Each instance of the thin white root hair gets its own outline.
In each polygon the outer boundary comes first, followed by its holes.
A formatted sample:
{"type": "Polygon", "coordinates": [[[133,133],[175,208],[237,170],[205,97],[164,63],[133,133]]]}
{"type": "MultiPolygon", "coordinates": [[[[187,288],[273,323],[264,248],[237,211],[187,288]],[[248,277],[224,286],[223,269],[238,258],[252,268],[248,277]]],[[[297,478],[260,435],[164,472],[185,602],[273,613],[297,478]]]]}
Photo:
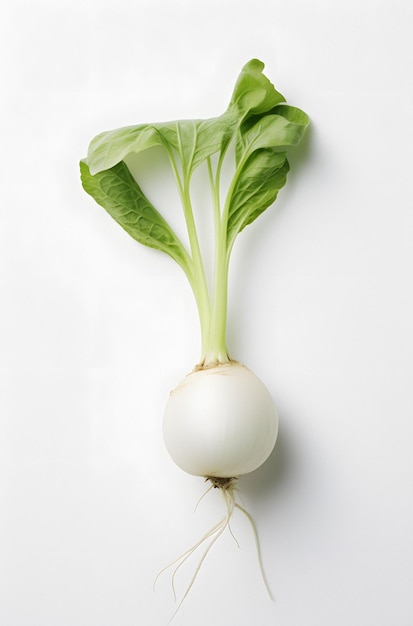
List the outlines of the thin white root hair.
{"type": "MultiPolygon", "coordinates": [[[[203,563],[212,547],[225,530],[228,524],[228,518],[225,518],[218,527],[215,531],[215,535],[206,548],[196,568],[189,584],[180,602],[171,618],[170,623],[176,615],[190,591],[195,581],[203,563]]],[[[178,569],[182,564],[181,562],[177,567],[174,572],[173,576],[174,578],[178,569]]]]}
{"type": "Polygon", "coordinates": [[[230,533],[232,537],[238,548],[240,548],[240,544],[234,534],[231,525],[231,521],[234,509],[236,505],[235,502],[235,498],[234,493],[236,490],[232,486],[229,488],[220,490],[227,508],[227,526],[230,533]]]}
{"type": "Polygon", "coordinates": [[[234,503],[235,508],[239,510],[245,515],[251,526],[253,533],[256,549],[257,555],[261,576],[263,580],[265,587],[270,598],[273,602],[274,598],[269,586],[263,565],[261,551],[258,534],[255,523],[252,517],[245,508],[237,503],[234,503]]]}
{"type": "Polygon", "coordinates": [[[170,624],[178,612],[189,593],[210,550],[222,534],[228,528],[237,546],[240,547],[238,542],[234,535],[230,524],[235,508],[244,514],[251,526],[254,538],[257,554],[260,572],[267,592],[271,600],[273,600],[273,596],[270,590],[264,570],[262,560],[260,547],[257,530],[252,517],[245,508],[236,502],[234,492],[237,491],[234,487],[234,479],[229,479],[229,481],[222,484],[215,482],[215,479],[211,479],[212,484],[199,500],[195,508],[195,511],[200,502],[213,487],[219,488],[226,507],[226,515],[209,530],[194,544],[182,554],[162,569],[157,575],[154,582],[154,591],[157,582],[160,576],[171,567],[175,566],[171,579],[171,584],[175,602],[177,599],[175,584],[175,579],[178,572],[182,566],[195,552],[199,548],[206,542],[210,540],[203,552],[184,594],[172,616],[169,622],[170,624]]]}
{"type": "Polygon", "coordinates": [[[154,591],[157,582],[159,578],[163,573],[176,564],[178,564],[174,571],[172,578],[172,588],[174,593],[175,601],[176,597],[174,585],[174,579],[176,572],[179,568],[196,550],[203,543],[212,535],[219,530],[221,526],[225,521],[227,517],[223,517],[217,524],[201,537],[201,539],[188,549],[182,554],[160,570],[155,579],[153,585],[154,591]]]}
{"type": "Polygon", "coordinates": [[[208,488],[200,497],[196,504],[196,505],[194,509],[194,514],[197,510],[199,505],[206,495],[212,490],[214,486],[211,484],[208,488]]]}
{"type": "Polygon", "coordinates": [[[224,518],[202,537],[194,546],[177,560],[180,561],[174,570],[172,576],[172,586],[175,599],[176,601],[175,582],[175,578],[178,571],[184,563],[195,551],[199,547],[209,538],[215,536],[206,549],[195,571],[195,573],[183,598],[180,605],[187,595],[195,580],[198,572],[202,563],[205,559],[210,549],[217,539],[222,533],[226,525],[226,518],[224,518]]]}

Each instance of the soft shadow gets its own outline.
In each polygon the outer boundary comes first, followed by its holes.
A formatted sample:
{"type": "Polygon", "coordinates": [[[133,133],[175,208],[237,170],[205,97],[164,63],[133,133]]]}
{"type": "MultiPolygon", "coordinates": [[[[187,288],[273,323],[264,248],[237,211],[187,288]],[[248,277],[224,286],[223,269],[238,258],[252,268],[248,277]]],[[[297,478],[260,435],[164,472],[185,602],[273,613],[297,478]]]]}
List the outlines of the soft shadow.
{"type": "MultiPolygon", "coordinates": [[[[245,494],[251,501],[271,498],[285,488],[285,484],[291,482],[299,470],[299,455],[295,453],[293,439],[288,427],[289,421],[288,416],[283,410],[277,442],[271,455],[263,465],[253,472],[239,479],[239,487],[241,494],[245,494]]],[[[305,171],[310,161],[314,136],[314,125],[311,121],[299,145],[292,150],[288,150],[287,157],[290,164],[290,170],[288,174],[286,188],[282,190],[274,205],[269,208],[271,228],[276,228],[276,223],[281,213],[288,210],[291,198],[294,194],[295,190],[300,184],[300,178],[305,175],[305,171]]],[[[263,233],[258,228],[254,228],[245,246],[243,259],[239,260],[240,264],[238,275],[248,276],[251,259],[255,257],[255,251],[261,246],[263,233]]],[[[237,311],[243,310],[242,305],[245,301],[244,285],[239,282],[234,285],[234,299],[238,304],[237,311]]],[[[230,321],[230,326],[233,330],[233,344],[238,345],[237,337],[242,335],[238,316],[230,321]]],[[[267,231],[268,222],[265,226],[267,231]]],[[[302,210],[307,210],[304,206],[302,210]]]]}
{"type": "Polygon", "coordinates": [[[259,468],[253,472],[239,478],[239,490],[241,494],[247,496],[249,501],[256,501],[260,500],[267,501],[273,498],[281,491],[285,491],[285,485],[293,481],[293,478],[297,473],[299,462],[299,455],[294,451],[293,438],[289,435],[288,428],[288,417],[283,413],[282,421],[276,444],[271,454],[265,463],[259,468]]]}

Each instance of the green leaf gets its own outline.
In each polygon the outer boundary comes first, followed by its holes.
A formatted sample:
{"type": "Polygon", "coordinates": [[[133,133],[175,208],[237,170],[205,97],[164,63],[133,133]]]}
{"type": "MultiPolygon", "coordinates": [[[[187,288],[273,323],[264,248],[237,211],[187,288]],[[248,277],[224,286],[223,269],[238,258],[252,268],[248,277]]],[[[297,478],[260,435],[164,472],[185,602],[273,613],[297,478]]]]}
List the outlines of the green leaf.
{"type": "Polygon", "coordinates": [[[225,113],[219,117],[198,121],[196,128],[196,140],[192,144],[192,150],[190,160],[190,173],[192,173],[199,165],[207,160],[207,158],[219,152],[224,152],[232,138],[238,126],[236,117],[230,113],[225,113]]]}
{"type": "Polygon", "coordinates": [[[238,163],[253,151],[262,148],[281,147],[285,147],[297,145],[301,139],[308,125],[309,121],[308,117],[305,113],[298,109],[287,105],[276,107],[264,116],[254,116],[242,125],[237,139],[236,158],[238,163]]]}
{"type": "Polygon", "coordinates": [[[171,157],[179,157],[181,169],[185,176],[189,177],[196,168],[210,156],[219,151],[227,145],[234,133],[236,126],[236,119],[234,115],[226,113],[219,117],[203,120],[185,120],[128,127],[102,133],[93,139],[90,144],[86,161],[92,175],[112,167],[126,158],[128,154],[141,152],[155,146],[163,146],[171,157]]]}
{"type": "Polygon", "coordinates": [[[102,172],[92,175],[87,163],[81,160],[80,165],[82,185],[86,192],[92,196],[96,202],[106,209],[109,214],[120,224],[125,231],[141,244],[163,251],[172,257],[188,274],[190,261],[187,253],[182,243],[165,220],[146,197],[134,179],[123,161],[102,172]]]}
{"type": "Polygon", "coordinates": [[[291,122],[297,125],[302,127],[302,132],[304,132],[310,122],[309,117],[305,112],[298,108],[290,105],[285,104],[281,104],[270,111],[271,114],[281,115],[291,122]]]}
{"type": "Polygon", "coordinates": [[[228,207],[227,239],[230,250],[237,235],[246,226],[251,223],[276,200],[279,191],[285,184],[289,166],[284,148],[298,144],[309,122],[308,116],[302,110],[283,104],[273,108],[267,113],[263,115],[253,115],[242,123],[237,137],[236,154],[237,169],[232,184],[228,207]]]}
{"type": "Polygon", "coordinates": [[[126,127],[101,133],[91,141],[86,161],[92,175],[112,167],[126,158],[128,154],[141,152],[153,146],[163,145],[171,157],[178,155],[184,176],[189,177],[197,167],[209,157],[220,151],[224,152],[242,121],[254,116],[261,116],[286,100],[283,97],[262,72],[264,65],[261,61],[254,59],[245,65],[236,83],[228,109],[222,116],[204,120],[182,120],[126,127]]]}
{"type": "Polygon", "coordinates": [[[264,63],[256,59],[252,59],[243,68],[234,88],[229,109],[233,108],[237,110],[240,119],[245,119],[251,115],[262,114],[268,111],[285,100],[284,96],[275,89],[273,85],[263,73],[264,63]]]}
{"type": "Polygon", "coordinates": [[[229,202],[229,206],[227,226],[227,246],[230,251],[236,237],[247,225],[252,223],[258,216],[274,202],[280,189],[285,185],[289,166],[285,152],[279,152],[272,148],[262,148],[253,152],[245,162],[235,180],[229,202]]]}
{"type": "Polygon", "coordinates": [[[141,125],[127,127],[101,133],[90,142],[87,159],[83,161],[88,164],[91,176],[110,168],[119,163],[131,152],[140,152],[154,146],[163,144],[165,141],[154,125],[141,125]]]}

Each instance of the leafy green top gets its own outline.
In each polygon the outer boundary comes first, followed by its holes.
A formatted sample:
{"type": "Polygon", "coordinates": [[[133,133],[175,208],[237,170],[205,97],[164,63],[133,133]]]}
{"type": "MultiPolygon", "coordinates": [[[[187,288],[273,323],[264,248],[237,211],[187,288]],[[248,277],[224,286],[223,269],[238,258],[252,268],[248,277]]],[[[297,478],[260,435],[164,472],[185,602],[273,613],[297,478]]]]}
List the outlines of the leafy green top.
{"type": "Polygon", "coordinates": [[[202,339],[201,365],[229,361],[226,343],[227,281],[230,254],[237,235],[275,201],[279,190],[284,186],[289,168],[286,153],[287,147],[296,145],[300,140],[309,122],[308,116],[299,109],[285,104],[285,100],[263,73],[264,66],[261,61],[254,59],[245,65],[236,83],[229,106],[221,116],[204,120],[185,120],[127,127],[99,134],[90,144],[87,157],[80,163],[82,186],[132,237],[141,243],[169,254],[183,269],[189,280],[195,296],[200,316],[202,339]],[[155,146],[162,146],[168,155],[180,194],[188,232],[190,247],[189,252],[164,218],[147,198],[124,162],[128,154],[141,152],[155,146]],[[206,164],[209,174],[216,234],[214,282],[211,294],[208,290],[192,208],[190,184],[193,173],[202,164],[206,164]],[[235,144],[234,172],[223,207],[220,198],[220,181],[223,162],[231,143],[235,144]],[[210,158],[218,154],[215,167],[210,158]]]}

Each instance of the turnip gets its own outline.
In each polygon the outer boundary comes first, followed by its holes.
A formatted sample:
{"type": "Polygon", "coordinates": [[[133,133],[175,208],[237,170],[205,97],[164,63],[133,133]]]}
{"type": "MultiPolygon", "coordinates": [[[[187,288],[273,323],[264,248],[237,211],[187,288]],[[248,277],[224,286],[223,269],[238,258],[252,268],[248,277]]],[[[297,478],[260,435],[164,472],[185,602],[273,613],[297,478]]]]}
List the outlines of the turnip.
{"type": "Polygon", "coordinates": [[[166,446],[170,455],[177,465],[189,474],[207,477],[217,484],[216,480],[231,479],[251,472],[259,467],[268,457],[272,451],[277,437],[278,421],[275,406],[267,389],[259,378],[243,365],[235,362],[228,362],[208,368],[199,368],[189,374],[171,393],[164,413],[163,433],[166,446]]]}
{"type": "Polygon", "coordinates": [[[185,273],[194,294],[199,314],[201,334],[201,355],[198,363],[170,394],[164,413],[163,434],[166,447],[173,461],[187,473],[204,478],[221,491],[226,506],[224,518],[176,562],[177,568],[204,542],[209,542],[201,560],[201,564],[210,547],[228,526],[235,508],[242,511],[252,524],[258,548],[256,532],[250,515],[235,499],[235,482],[238,477],[256,470],[271,454],[277,438],[278,416],[272,397],[262,381],[244,365],[230,357],[227,347],[227,298],[229,261],[235,240],[239,233],[275,201],[279,190],[284,186],[289,168],[285,149],[299,142],[309,122],[307,115],[300,109],[290,106],[263,73],[264,64],[255,58],[245,65],[237,81],[228,108],[221,116],[204,120],[187,120],[132,126],[100,134],[90,142],[87,158],[80,162],[82,186],[134,239],[145,245],[165,252],[176,261],[185,273]],[[132,167],[133,155],[161,145],[169,160],[182,204],[189,245],[183,242],[141,189],[138,172],[132,167]],[[213,269],[211,280],[207,279],[193,206],[192,176],[199,167],[204,167],[209,181],[212,204],[212,225],[214,234],[213,269]],[[222,189],[223,165],[232,159],[232,175],[225,194],[222,189]]]}

